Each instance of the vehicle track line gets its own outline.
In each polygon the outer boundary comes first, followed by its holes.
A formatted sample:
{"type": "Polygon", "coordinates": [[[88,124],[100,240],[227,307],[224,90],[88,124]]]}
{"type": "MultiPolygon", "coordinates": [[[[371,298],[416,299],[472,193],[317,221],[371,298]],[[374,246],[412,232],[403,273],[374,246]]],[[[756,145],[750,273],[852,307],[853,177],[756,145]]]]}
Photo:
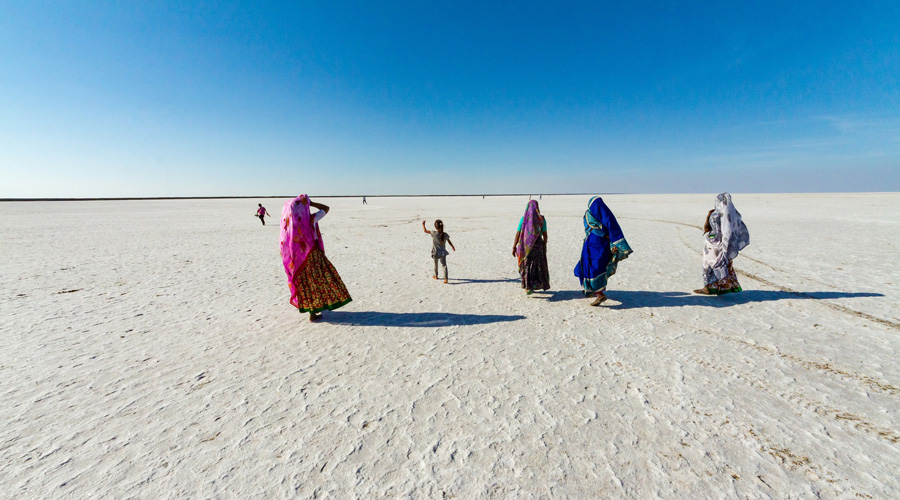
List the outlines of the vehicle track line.
{"type": "MultiPolygon", "coordinates": [[[[834,310],[849,314],[874,322],[878,323],[893,329],[900,329],[900,323],[881,318],[837,304],[820,299],[810,294],[795,290],[785,286],[777,284],[773,282],[743,270],[739,269],[735,269],[737,273],[751,279],[765,284],[776,289],[802,298],[814,300],[834,310]]],[[[630,218],[633,220],[639,220],[657,222],[679,225],[703,230],[700,226],[674,221],[654,219],[630,218]]],[[[781,270],[767,263],[745,256],[743,257],[778,272],[789,274],[787,271],[781,270]]],[[[693,252],[700,254],[700,252],[686,243],[683,239],[679,238],[685,246],[693,252]]]]}

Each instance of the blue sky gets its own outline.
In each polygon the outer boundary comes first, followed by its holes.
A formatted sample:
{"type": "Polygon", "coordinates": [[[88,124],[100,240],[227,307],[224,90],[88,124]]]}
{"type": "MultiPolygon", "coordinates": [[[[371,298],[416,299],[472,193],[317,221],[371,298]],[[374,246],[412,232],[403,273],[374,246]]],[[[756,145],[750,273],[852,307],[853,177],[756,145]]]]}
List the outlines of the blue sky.
{"type": "Polygon", "coordinates": [[[900,2],[367,2],[81,2],[7,1],[0,7],[0,197],[74,197],[335,194],[411,194],[541,192],[722,192],[898,191],[900,181],[900,2]]]}

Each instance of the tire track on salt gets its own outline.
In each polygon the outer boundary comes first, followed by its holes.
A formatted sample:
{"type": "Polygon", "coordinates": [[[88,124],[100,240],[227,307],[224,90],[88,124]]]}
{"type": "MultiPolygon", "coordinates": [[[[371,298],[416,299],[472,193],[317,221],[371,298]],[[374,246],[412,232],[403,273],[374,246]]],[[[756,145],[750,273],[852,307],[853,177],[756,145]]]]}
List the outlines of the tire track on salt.
{"type": "MultiPolygon", "coordinates": [[[[736,272],[741,275],[765,284],[780,291],[800,297],[817,301],[820,304],[837,311],[881,324],[890,328],[900,330],[900,323],[874,316],[867,313],[849,308],[845,306],[825,301],[810,294],[795,290],[760,277],[756,275],[740,269],[735,268],[736,272]]],[[[638,220],[665,223],[694,228],[699,230],[703,230],[700,226],[674,221],[655,219],[633,218],[621,217],[625,219],[638,220]]],[[[786,274],[790,272],[778,268],[769,264],[747,256],[742,257],[781,273],[786,274]]],[[[681,234],[679,232],[679,240],[689,249],[693,252],[701,255],[699,251],[681,238],[681,234]]],[[[804,277],[804,279],[818,283],[831,288],[836,288],[832,285],[820,282],[814,279],[804,277]]]]}
{"type": "MultiPolygon", "coordinates": [[[[791,472],[799,471],[812,482],[824,481],[841,489],[838,485],[848,481],[824,465],[816,463],[802,452],[798,453],[759,430],[752,423],[743,422],[718,407],[711,407],[690,396],[686,398],[688,405],[684,405],[685,400],[674,396],[670,387],[663,385],[638,367],[617,361],[601,353],[599,361],[606,363],[617,376],[626,375],[651,391],[653,399],[662,398],[668,399],[671,408],[685,408],[697,416],[697,421],[693,423],[705,429],[709,435],[717,434],[717,429],[709,427],[713,424],[731,429],[730,435],[737,435],[757,443],[760,450],[771,456],[777,464],[791,472]]],[[[635,329],[628,334],[641,337],[645,346],[655,346],[661,352],[674,352],[685,361],[694,361],[683,355],[684,350],[680,348],[674,351],[669,347],[657,339],[635,329]]],[[[638,387],[633,387],[637,393],[651,409],[658,411],[658,407],[652,403],[647,394],[638,387]]],[[[580,344],[586,349],[600,351],[594,346],[584,346],[584,342],[571,335],[566,335],[567,340],[580,344]]],[[[720,459],[718,467],[724,471],[730,471],[732,467],[720,459]]],[[[771,488],[762,476],[757,476],[759,481],[771,488]]],[[[656,421],[658,417],[647,414],[656,421]]]]}
{"type": "MultiPolygon", "coordinates": [[[[773,387],[765,380],[748,371],[740,371],[727,363],[723,364],[708,360],[694,351],[688,351],[676,342],[664,342],[655,337],[639,332],[635,332],[649,344],[654,345],[663,350],[674,352],[683,359],[712,370],[737,378],[753,389],[760,390],[794,405],[798,402],[805,408],[818,415],[832,416],[837,420],[847,424],[856,429],[873,435],[894,444],[900,443],[900,432],[894,429],[877,425],[869,421],[864,417],[847,410],[833,407],[822,401],[806,395],[800,391],[780,391],[773,387]]],[[[800,359],[789,355],[785,355],[774,350],[722,335],[700,328],[665,319],[660,320],[665,323],[682,328],[688,331],[699,331],[717,339],[730,341],[768,355],[777,356],[789,361],[795,361],[800,359]]],[[[900,389],[857,374],[852,374],[832,369],[825,372],[832,374],[846,374],[846,378],[863,383],[871,387],[895,396],[900,393],[900,389]]],[[[800,365],[808,369],[804,361],[800,360],[800,365]]]]}

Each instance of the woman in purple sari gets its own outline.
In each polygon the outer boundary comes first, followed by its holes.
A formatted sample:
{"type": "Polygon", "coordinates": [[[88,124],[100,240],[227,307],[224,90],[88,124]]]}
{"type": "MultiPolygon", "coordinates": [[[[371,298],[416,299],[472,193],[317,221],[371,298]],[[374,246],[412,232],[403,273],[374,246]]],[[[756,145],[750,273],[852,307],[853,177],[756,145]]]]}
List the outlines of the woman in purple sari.
{"type": "Polygon", "coordinates": [[[515,237],[513,255],[517,257],[518,268],[521,279],[521,286],[526,290],[526,294],[531,294],[535,289],[546,290],[550,288],[549,279],[549,271],[546,254],[547,242],[547,229],[546,220],[540,213],[538,202],[533,200],[528,203],[525,214],[520,221],[515,237]]]}

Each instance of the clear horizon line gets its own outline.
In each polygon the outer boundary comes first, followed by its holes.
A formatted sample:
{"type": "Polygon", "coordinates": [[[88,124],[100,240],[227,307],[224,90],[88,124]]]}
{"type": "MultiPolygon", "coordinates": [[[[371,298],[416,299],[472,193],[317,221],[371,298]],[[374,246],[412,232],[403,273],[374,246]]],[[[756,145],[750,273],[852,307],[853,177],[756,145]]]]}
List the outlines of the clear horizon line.
{"type": "MultiPolygon", "coordinates": [[[[145,197],[76,197],[54,198],[49,197],[33,198],[0,198],[0,202],[29,201],[125,201],[158,200],[229,199],[276,199],[294,198],[299,195],[280,196],[276,195],[266,195],[256,196],[237,195],[233,196],[165,196],[155,197],[151,196],[145,197]]],[[[396,194],[354,195],[330,195],[312,194],[308,196],[319,198],[345,198],[408,197],[465,197],[490,196],[494,197],[505,196],[541,196],[545,194],[549,196],[563,196],[625,194],[641,194],[639,193],[600,193],[592,192],[589,193],[490,193],[468,194],[396,194]]]]}

